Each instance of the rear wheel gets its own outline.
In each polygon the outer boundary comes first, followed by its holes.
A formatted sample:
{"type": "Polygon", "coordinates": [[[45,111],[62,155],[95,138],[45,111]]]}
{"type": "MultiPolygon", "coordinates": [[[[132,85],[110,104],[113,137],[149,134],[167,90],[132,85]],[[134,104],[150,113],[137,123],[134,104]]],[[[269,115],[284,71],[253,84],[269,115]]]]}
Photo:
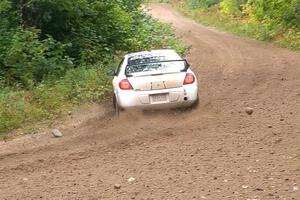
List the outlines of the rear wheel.
{"type": "Polygon", "coordinates": [[[115,94],[113,97],[113,105],[116,117],[117,116],[118,118],[119,114],[119,108],[116,98],[115,94]]]}
{"type": "Polygon", "coordinates": [[[123,109],[119,106],[115,95],[113,97],[113,105],[115,112],[115,114],[118,118],[119,116],[121,111],[123,111],[123,109]]]}

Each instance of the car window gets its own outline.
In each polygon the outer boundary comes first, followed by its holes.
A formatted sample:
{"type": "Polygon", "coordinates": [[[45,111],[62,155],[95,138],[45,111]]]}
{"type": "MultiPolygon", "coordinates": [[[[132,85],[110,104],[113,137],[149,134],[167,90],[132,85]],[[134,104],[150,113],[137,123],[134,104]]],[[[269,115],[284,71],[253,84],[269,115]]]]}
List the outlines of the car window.
{"type": "Polygon", "coordinates": [[[164,56],[154,56],[144,55],[140,55],[138,56],[134,56],[129,58],[128,61],[128,65],[137,65],[146,63],[150,63],[164,61],[168,59],[164,56]]]}
{"type": "Polygon", "coordinates": [[[118,66],[116,70],[116,75],[120,75],[119,74],[121,70],[121,68],[125,59],[124,57],[118,66]]]}
{"type": "Polygon", "coordinates": [[[186,61],[184,60],[169,60],[171,61],[167,61],[149,62],[139,62],[138,64],[134,63],[134,65],[127,65],[125,72],[126,75],[129,76],[134,75],[132,74],[139,75],[144,74],[144,75],[148,74],[161,73],[174,73],[183,71],[187,69],[188,67],[188,65],[186,61]]]}

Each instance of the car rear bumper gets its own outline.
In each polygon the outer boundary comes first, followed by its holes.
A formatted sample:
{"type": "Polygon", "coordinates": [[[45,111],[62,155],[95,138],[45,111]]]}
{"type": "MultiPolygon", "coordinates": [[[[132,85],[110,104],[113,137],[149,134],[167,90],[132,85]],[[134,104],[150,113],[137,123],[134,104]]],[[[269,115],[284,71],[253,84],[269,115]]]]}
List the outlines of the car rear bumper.
{"type": "Polygon", "coordinates": [[[119,106],[125,109],[135,108],[150,109],[160,109],[171,108],[186,107],[190,106],[197,101],[198,97],[198,89],[197,84],[192,84],[190,85],[185,85],[179,88],[166,89],[162,90],[141,91],[129,90],[120,91],[116,96],[119,106]],[[157,95],[159,94],[164,94],[168,97],[166,101],[158,102],[152,102],[152,95],[157,95]]]}

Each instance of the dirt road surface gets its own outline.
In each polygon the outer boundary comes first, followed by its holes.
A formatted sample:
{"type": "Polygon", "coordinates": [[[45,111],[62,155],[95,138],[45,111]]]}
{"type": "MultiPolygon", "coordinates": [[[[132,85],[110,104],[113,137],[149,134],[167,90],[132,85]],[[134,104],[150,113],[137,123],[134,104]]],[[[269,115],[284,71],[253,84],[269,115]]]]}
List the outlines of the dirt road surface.
{"type": "Polygon", "coordinates": [[[187,112],[173,111],[165,111],[161,113],[124,113],[119,120],[114,118],[106,106],[93,109],[81,115],[95,113],[86,122],[75,127],[66,125],[62,129],[65,137],[53,138],[50,133],[24,137],[7,143],[0,143],[0,200],[55,199],[102,199],[125,200],[129,199],[148,200],[176,199],[239,200],[300,200],[300,55],[289,50],[278,48],[271,45],[241,38],[200,25],[182,16],[167,5],[153,4],[150,9],[153,16],[165,22],[172,23],[177,31],[192,48],[188,58],[200,80],[201,106],[195,110],[187,112]],[[245,114],[245,107],[252,107],[254,111],[252,115],[245,114]],[[119,189],[114,188],[115,184],[119,184],[119,189]]]}

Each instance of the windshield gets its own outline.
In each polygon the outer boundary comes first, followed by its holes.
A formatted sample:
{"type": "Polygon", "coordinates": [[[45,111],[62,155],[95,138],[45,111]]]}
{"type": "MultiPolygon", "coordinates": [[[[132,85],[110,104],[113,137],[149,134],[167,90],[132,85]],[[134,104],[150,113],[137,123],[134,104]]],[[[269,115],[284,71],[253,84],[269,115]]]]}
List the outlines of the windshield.
{"type": "Polygon", "coordinates": [[[134,76],[151,74],[168,73],[174,73],[183,71],[187,69],[188,65],[186,61],[184,60],[166,60],[165,57],[159,56],[161,57],[151,57],[137,58],[133,59],[129,58],[127,68],[126,66],[125,75],[130,76],[134,75],[134,76]]]}

